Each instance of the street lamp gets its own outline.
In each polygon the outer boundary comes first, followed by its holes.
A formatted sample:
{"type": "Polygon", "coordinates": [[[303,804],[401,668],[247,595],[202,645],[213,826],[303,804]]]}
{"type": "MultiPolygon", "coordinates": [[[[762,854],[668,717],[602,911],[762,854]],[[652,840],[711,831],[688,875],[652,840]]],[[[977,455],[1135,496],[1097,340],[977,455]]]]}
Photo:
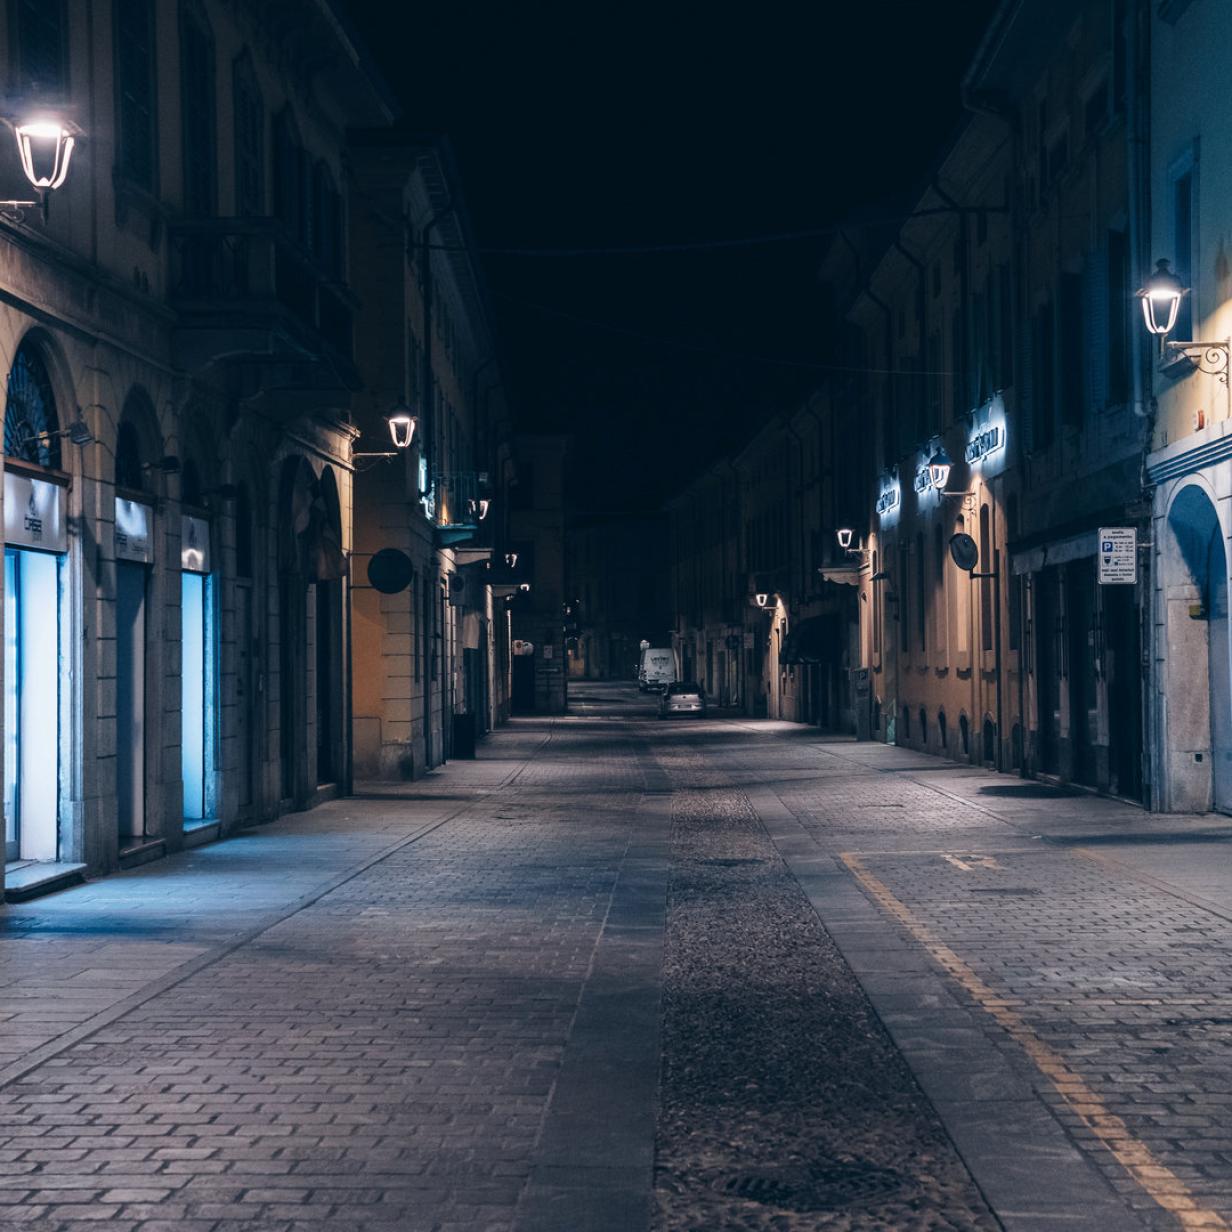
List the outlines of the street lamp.
{"type": "Polygon", "coordinates": [[[408,449],[412,442],[417,426],[418,420],[404,403],[399,403],[387,418],[388,427],[393,445],[398,450],[408,449]]]}
{"type": "Polygon", "coordinates": [[[390,451],[352,451],[352,460],[361,459],[373,460],[390,459],[398,456],[410,447],[419,421],[403,403],[398,403],[392,411],[385,417],[394,449],[390,451]]]}
{"type": "Polygon", "coordinates": [[[1158,259],[1156,268],[1137,295],[1141,303],[1147,329],[1151,334],[1164,337],[1175,327],[1182,299],[1189,291],[1178,276],[1171,271],[1168,259],[1158,259]]]}
{"type": "Polygon", "coordinates": [[[850,549],[853,539],[853,529],[848,527],[844,527],[836,530],[836,538],[840,549],[846,551],[850,549]]]}
{"type": "Polygon", "coordinates": [[[933,454],[929,460],[928,469],[931,486],[940,493],[944,493],[954,463],[942,444],[933,454]]]}
{"type": "Polygon", "coordinates": [[[74,127],[60,120],[45,117],[26,121],[14,126],[22,168],[32,187],[43,195],[44,202],[47,194],[61,187],[67,179],[76,136],[74,127]]]}
{"type": "MultiPolygon", "coordinates": [[[[1167,336],[1175,326],[1182,300],[1190,291],[1170,269],[1167,259],[1159,259],[1155,270],[1137,294],[1142,304],[1145,323],[1149,332],[1161,339],[1161,357],[1166,361],[1183,357],[1200,371],[1215,376],[1228,388],[1229,353],[1232,348],[1232,341],[1225,339],[1213,341],[1170,341],[1167,336]]],[[[1229,388],[1229,411],[1232,412],[1232,388],[1229,388]]]]}

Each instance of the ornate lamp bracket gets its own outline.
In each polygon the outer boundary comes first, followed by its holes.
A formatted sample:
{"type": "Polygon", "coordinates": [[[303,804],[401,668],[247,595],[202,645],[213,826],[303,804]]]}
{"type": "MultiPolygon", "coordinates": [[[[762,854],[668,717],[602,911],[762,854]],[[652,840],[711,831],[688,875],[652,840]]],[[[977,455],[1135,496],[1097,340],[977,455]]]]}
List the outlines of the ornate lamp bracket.
{"type": "Polygon", "coordinates": [[[1227,387],[1229,383],[1229,363],[1232,340],[1209,341],[1166,341],[1164,345],[1164,364],[1184,357],[1199,371],[1215,376],[1227,387]]]}

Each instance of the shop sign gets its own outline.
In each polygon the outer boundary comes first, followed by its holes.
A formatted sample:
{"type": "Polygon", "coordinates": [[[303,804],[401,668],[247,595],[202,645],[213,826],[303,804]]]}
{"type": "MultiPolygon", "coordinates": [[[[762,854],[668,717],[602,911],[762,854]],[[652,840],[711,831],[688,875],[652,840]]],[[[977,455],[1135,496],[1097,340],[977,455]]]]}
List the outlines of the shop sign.
{"type": "Polygon", "coordinates": [[[181,521],[181,567],[182,571],[204,574],[209,573],[211,568],[210,537],[210,526],[207,520],[195,516],[184,514],[181,521]]]}
{"type": "Polygon", "coordinates": [[[151,508],[143,502],[115,497],[115,559],[148,564],[153,564],[153,539],[151,527],[151,508]]]}
{"type": "Polygon", "coordinates": [[[898,506],[900,497],[898,485],[896,484],[883,490],[877,500],[875,508],[878,515],[883,515],[898,506]]]}
{"type": "Polygon", "coordinates": [[[926,464],[916,471],[913,482],[913,489],[917,495],[922,495],[932,488],[932,483],[930,467],[926,464]]]}
{"type": "Polygon", "coordinates": [[[1099,528],[1098,581],[1100,585],[1137,584],[1137,529],[1132,527],[1124,528],[1099,528]]]}
{"type": "Polygon", "coordinates": [[[971,464],[981,461],[990,454],[1004,447],[1005,437],[1004,427],[1000,425],[995,425],[985,429],[969,441],[965,449],[964,457],[967,463],[971,464]]]}
{"type": "Polygon", "coordinates": [[[67,552],[66,489],[61,485],[14,472],[6,471],[4,477],[4,518],[6,543],[10,546],[31,548],[60,553],[67,552]]]}

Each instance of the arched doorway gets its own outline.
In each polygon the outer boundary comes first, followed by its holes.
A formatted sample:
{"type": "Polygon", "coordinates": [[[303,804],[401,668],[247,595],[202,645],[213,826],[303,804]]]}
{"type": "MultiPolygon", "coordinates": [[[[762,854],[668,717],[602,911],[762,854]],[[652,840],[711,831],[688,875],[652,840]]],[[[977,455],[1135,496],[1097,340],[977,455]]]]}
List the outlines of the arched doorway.
{"type": "Polygon", "coordinates": [[[61,471],[59,426],[55,398],[44,349],[29,336],[19,346],[8,375],[4,411],[4,499],[5,503],[4,618],[5,765],[4,770],[5,860],[56,860],[60,854],[59,812],[62,771],[62,717],[67,711],[62,664],[63,599],[68,545],[65,477],[61,471]]]}
{"type": "Polygon", "coordinates": [[[1230,676],[1227,561],[1224,531],[1209,495],[1195,483],[1183,487],[1169,509],[1162,567],[1167,618],[1165,631],[1169,669],[1166,696],[1171,807],[1199,811],[1208,807],[1232,813],[1232,680],[1230,676]]]}
{"type": "Polygon", "coordinates": [[[278,696],[280,766],[280,797],[285,808],[304,803],[306,784],[305,768],[307,715],[304,683],[306,674],[307,575],[308,571],[307,550],[316,482],[311,468],[302,456],[286,457],[281,467],[278,494],[278,535],[277,544],[279,577],[278,596],[279,667],[278,696]]]}
{"type": "Polygon", "coordinates": [[[342,582],[346,569],[342,546],[341,508],[333,471],[326,465],[319,477],[313,511],[313,542],[311,561],[315,594],[313,626],[316,747],[316,784],[321,785],[340,782],[343,773],[341,741],[343,729],[341,656],[342,610],[342,582]]]}

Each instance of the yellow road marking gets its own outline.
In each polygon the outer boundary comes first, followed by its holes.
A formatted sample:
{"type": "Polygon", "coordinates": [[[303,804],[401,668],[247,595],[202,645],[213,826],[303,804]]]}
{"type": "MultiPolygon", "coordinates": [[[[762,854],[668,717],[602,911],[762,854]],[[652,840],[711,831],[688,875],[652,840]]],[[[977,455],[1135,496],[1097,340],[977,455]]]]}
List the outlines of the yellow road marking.
{"type": "Polygon", "coordinates": [[[1184,1229],[1211,1231],[1230,1227],[1217,1212],[1199,1206],[1183,1181],[1155,1158],[1147,1146],[1133,1137],[1122,1119],[1109,1112],[1103,1101],[1062,1057],[1038,1037],[1026,1021],[1010,1007],[1014,1000],[995,993],[964,960],[935,936],[878,878],[868,871],[857,853],[841,853],[840,857],[875,903],[901,923],[932,956],[1025,1051],[1037,1067],[1051,1082],[1064,1101],[1153,1200],[1176,1217],[1184,1229]]]}
{"type": "Polygon", "coordinates": [[[971,872],[978,868],[993,871],[1003,871],[1001,866],[993,855],[970,855],[960,856],[946,853],[942,853],[945,860],[954,866],[965,872],[971,872]]]}

